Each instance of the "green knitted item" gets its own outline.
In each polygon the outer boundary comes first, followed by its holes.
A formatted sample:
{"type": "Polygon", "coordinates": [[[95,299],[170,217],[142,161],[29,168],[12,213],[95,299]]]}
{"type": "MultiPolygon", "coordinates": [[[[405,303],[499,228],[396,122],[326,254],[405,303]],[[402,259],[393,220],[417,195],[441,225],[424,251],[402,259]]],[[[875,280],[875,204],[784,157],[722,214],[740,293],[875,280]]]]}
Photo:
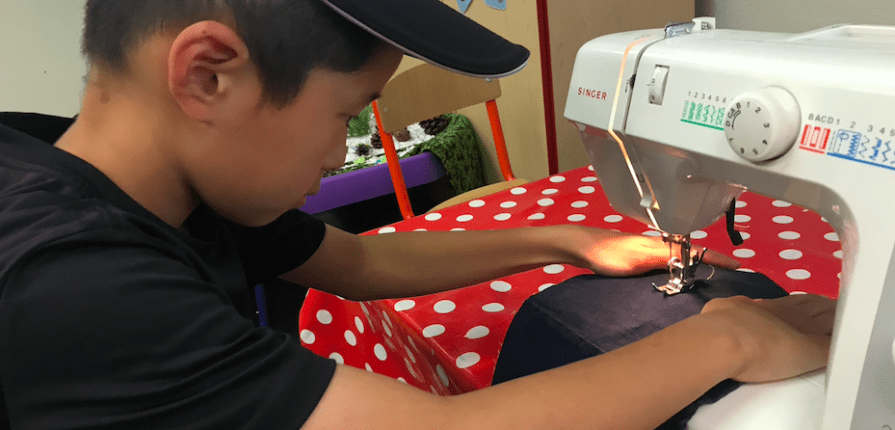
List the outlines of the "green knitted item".
{"type": "MultiPolygon", "coordinates": [[[[458,194],[478,188],[485,185],[483,161],[481,153],[482,142],[467,117],[457,114],[445,114],[450,122],[446,129],[433,138],[414,147],[399,156],[405,158],[419,154],[424,151],[430,151],[441,160],[450,177],[450,183],[458,194]]],[[[366,159],[358,159],[353,165],[347,165],[333,174],[339,174],[360,169],[368,166],[366,159]]],[[[380,156],[380,162],[385,162],[385,156],[380,156]]],[[[356,121],[362,121],[360,115],[356,121]]]]}
{"type": "Polygon", "coordinates": [[[369,124],[372,113],[372,104],[364,108],[358,116],[349,121],[348,130],[348,137],[359,137],[371,134],[371,132],[369,124]]]}

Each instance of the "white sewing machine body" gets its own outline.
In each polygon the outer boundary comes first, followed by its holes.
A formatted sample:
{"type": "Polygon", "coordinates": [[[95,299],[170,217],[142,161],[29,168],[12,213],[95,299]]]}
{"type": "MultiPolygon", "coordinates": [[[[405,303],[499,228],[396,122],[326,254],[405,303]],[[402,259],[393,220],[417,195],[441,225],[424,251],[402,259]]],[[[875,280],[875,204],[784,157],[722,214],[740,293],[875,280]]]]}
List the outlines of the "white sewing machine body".
{"type": "Polygon", "coordinates": [[[663,29],[628,32],[596,38],[581,47],[575,64],[565,115],[579,130],[606,195],[615,209],[670,234],[687,234],[716,222],[744,190],[792,202],[823,215],[839,234],[843,250],[843,268],[831,360],[827,371],[772,384],[748,384],[714,405],[703,407],[689,424],[693,430],[765,429],[895,429],[895,231],[889,218],[895,214],[895,195],[888,187],[895,185],[895,27],[839,26],[797,35],[712,29],[713,19],[696,19],[693,33],[669,38],[663,29]]]}

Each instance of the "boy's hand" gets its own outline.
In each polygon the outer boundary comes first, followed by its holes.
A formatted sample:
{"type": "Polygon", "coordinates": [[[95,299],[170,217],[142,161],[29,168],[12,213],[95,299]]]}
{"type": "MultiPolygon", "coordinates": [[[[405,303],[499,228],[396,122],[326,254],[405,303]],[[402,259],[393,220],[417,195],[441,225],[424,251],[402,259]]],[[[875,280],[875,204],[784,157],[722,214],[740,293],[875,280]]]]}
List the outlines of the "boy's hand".
{"type": "MultiPolygon", "coordinates": [[[[670,256],[669,244],[664,242],[661,237],[650,237],[641,235],[594,229],[585,228],[585,234],[571,245],[577,247],[573,251],[581,260],[577,265],[588,268],[601,275],[622,277],[638,275],[655,269],[667,269],[670,256]]],[[[714,266],[731,269],[738,269],[740,265],[734,258],[709,250],[704,255],[703,262],[714,266]]],[[[693,246],[693,255],[702,254],[704,248],[700,246],[693,246]]],[[[679,254],[680,248],[676,246],[671,248],[679,254]]]]}
{"type": "Polygon", "coordinates": [[[744,382],[765,382],[783,379],[821,368],[826,365],[829,353],[836,301],[817,295],[791,295],[780,299],[766,300],[754,300],[741,296],[713,300],[706,304],[702,312],[706,316],[728,317],[738,332],[736,334],[746,352],[744,365],[732,378],[744,382]]]}

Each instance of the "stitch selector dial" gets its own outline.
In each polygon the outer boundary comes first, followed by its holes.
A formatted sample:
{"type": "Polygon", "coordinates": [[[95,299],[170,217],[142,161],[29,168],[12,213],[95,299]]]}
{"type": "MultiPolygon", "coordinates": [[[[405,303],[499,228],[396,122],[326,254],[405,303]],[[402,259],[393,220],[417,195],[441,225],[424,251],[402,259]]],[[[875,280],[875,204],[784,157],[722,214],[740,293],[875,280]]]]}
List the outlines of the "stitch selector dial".
{"type": "Polygon", "coordinates": [[[747,160],[758,162],[770,160],[782,155],[790,149],[798,136],[801,118],[799,104],[792,94],[780,87],[769,87],[756,91],[744,93],[735,98],[728,107],[724,122],[724,130],[728,143],[736,153],[747,160]]]}

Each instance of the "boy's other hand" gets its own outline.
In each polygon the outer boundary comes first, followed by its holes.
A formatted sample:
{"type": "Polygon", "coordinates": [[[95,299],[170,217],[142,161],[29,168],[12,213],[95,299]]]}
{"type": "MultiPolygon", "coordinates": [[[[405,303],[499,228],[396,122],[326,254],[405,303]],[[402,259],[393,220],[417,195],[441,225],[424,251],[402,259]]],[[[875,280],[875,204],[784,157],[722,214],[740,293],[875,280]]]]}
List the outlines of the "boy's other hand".
{"type": "Polygon", "coordinates": [[[742,296],[713,300],[707,303],[702,312],[704,316],[724,318],[728,320],[746,354],[743,367],[732,378],[742,382],[765,382],[785,379],[824,367],[828,359],[835,312],[836,301],[818,295],[800,294],[770,300],[752,299],[742,296]]]}

